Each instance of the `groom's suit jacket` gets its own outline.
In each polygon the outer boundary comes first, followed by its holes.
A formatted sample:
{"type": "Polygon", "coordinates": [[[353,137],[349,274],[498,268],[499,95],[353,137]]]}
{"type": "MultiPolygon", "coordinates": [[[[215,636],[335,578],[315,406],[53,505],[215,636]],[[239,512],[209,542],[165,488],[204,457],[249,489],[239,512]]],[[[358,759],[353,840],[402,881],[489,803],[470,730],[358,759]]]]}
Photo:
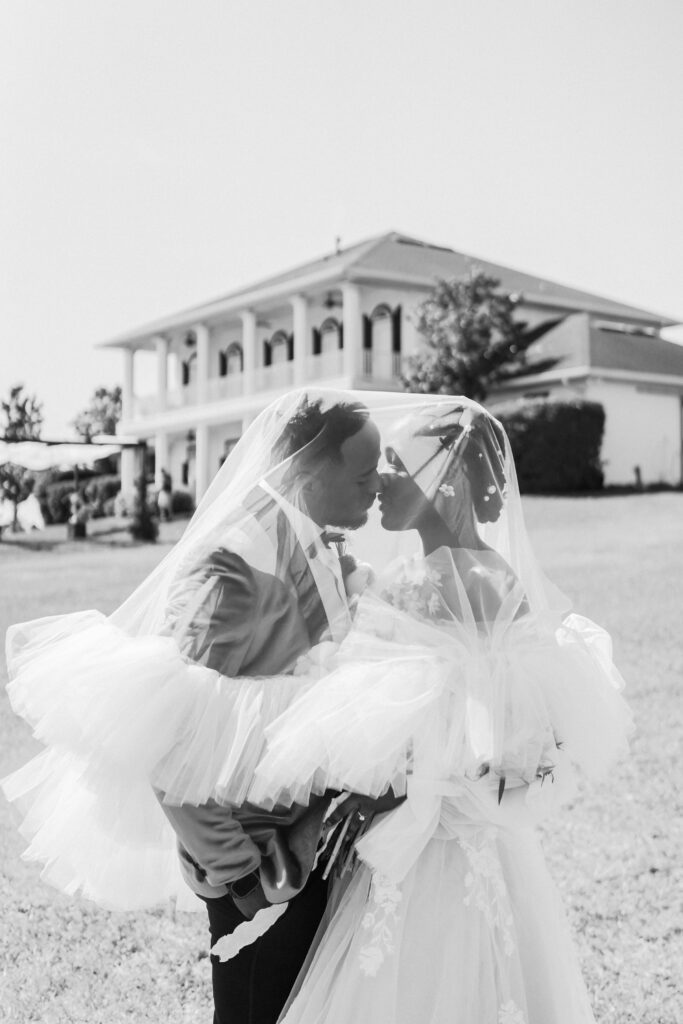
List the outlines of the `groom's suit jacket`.
{"type": "MultiPolygon", "coordinates": [[[[291,672],[298,657],[331,632],[339,638],[349,620],[338,557],[321,545],[319,528],[263,484],[250,495],[247,520],[236,529],[228,527],[225,542],[201,559],[184,578],[168,613],[169,629],[185,655],[227,677],[268,676],[291,672]]],[[[257,870],[268,902],[284,902],[303,888],[312,867],[329,798],[315,797],[308,806],[276,807],[270,812],[251,805],[227,806],[211,801],[201,806],[161,804],[176,833],[182,871],[189,886],[201,897],[215,898],[227,894],[229,884],[257,870]]]]}

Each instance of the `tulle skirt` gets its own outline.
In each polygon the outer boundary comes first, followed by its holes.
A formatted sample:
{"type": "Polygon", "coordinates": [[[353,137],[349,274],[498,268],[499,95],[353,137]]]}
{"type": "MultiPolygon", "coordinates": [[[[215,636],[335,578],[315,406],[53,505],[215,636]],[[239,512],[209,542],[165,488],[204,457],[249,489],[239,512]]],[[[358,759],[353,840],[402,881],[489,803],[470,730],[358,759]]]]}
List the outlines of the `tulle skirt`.
{"type": "Polygon", "coordinates": [[[462,828],[456,836],[431,839],[405,879],[395,886],[361,866],[355,873],[289,1003],[280,1019],[281,1024],[572,1024],[593,1024],[594,1020],[560,899],[546,868],[538,838],[531,829],[510,830],[474,826],[462,828]]]}

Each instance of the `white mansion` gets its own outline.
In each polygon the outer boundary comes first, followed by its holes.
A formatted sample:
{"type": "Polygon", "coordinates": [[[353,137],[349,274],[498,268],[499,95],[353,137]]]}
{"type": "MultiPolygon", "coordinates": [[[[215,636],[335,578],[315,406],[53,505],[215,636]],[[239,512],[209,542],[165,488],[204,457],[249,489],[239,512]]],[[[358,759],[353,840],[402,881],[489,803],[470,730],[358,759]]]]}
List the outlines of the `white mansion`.
{"type": "MultiPolygon", "coordinates": [[[[391,232],[347,248],[114,338],[104,345],[123,349],[125,362],[122,433],[153,442],[158,479],[163,468],[171,472],[174,487],[188,487],[199,498],[247,423],[274,398],[295,386],[313,383],[330,387],[381,390],[398,390],[401,362],[421,345],[410,312],[425,298],[437,278],[462,277],[480,269],[500,279],[504,290],[522,295],[518,314],[531,325],[562,315],[566,319],[537,345],[542,355],[560,357],[552,371],[524,378],[487,399],[491,408],[515,395],[560,394],[601,401],[607,413],[603,455],[607,483],[631,483],[637,466],[644,482],[682,482],[683,347],[663,340],[659,332],[676,321],[391,232]],[[155,352],[157,389],[151,395],[138,394],[135,383],[136,353],[155,352]]],[[[134,452],[123,451],[122,484],[125,493],[133,487],[134,452]]]]}

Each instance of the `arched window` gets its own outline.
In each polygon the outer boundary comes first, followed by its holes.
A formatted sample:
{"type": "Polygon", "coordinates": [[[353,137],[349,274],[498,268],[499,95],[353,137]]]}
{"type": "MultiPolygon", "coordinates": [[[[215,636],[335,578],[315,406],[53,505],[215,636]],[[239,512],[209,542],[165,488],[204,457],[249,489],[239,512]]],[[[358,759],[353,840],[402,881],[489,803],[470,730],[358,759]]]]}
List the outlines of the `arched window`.
{"type": "Polygon", "coordinates": [[[265,365],[276,364],[289,361],[293,358],[293,335],[288,335],[284,330],[279,330],[274,333],[269,343],[265,344],[269,346],[270,352],[270,359],[265,365]]]}
{"type": "Polygon", "coordinates": [[[320,336],[319,351],[322,354],[339,350],[343,347],[343,328],[341,323],[334,317],[327,317],[320,326],[319,332],[320,336]]]}
{"type": "Polygon", "coordinates": [[[364,317],[364,333],[363,337],[364,359],[364,371],[367,375],[390,379],[400,374],[401,348],[401,306],[397,306],[393,311],[385,302],[376,306],[370,315],[364,317]]]}
{"type": "Polygon", "coordinates": [[[219,376],[223,377],[243,372],[243,353],[241,345],[236,341],[228,346],[225,350],[219,352],[219,376]]]}
{"type": "Polygon", "coordinates": [[[191,352],[186,359],[181,362],[181,380],[183,386],[188,386],[196,376],[196,370],[197,366],[196,359],[196,352],[191,352]]]}

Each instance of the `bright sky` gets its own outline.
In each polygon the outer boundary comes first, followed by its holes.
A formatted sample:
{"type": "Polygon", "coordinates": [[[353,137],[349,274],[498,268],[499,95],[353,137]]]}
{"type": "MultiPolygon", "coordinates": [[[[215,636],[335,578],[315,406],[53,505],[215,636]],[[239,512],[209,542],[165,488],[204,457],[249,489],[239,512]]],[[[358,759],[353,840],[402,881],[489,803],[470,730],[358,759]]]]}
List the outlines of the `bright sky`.
{"type": "Polygon", "coordinates": [[[683,5],[678,0],[288,0],[2,0],[0,7],[0,253],[0,394],[22,381],[45,402],[46,433],[61,434],[97,385],[121,382],[123,356],[93,347],[122,331],[332,250],[336,234],[347,244],[391,228],[683,320],[683,5]]]}

